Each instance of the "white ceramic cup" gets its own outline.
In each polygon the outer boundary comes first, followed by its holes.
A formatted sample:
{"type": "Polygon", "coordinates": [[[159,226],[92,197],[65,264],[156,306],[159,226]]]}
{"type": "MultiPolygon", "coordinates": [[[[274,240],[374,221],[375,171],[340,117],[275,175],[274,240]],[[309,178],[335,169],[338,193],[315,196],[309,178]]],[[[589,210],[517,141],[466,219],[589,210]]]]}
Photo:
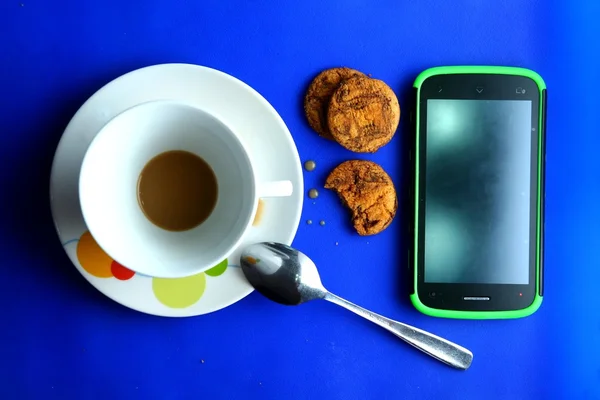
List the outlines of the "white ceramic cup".
{"type": "Polygon", "coordinates": [[[134,271],[154,277],[171,278],[189,276],[211,268],[225,259],[237,248],[253,222],[259,198],[291,196],[293,190],[291,181],[261,182],[256,175],[248,152],[236,134],[213,115],[191,106],[172,101],[155,101],[135,106],[116,116],[104,126],[91,143],[84,157],[79,180],[79,195],[82,212],[89,231],[103,250],[119,263],[134,271]],[[142,169],[154,156],[170,150],[184,150],[198,155],[212,167],[218,181],[218,198],[216,206],[207,220],[191,230],[180,232],[166,231],[149,221],[140,207],[137,196],[137,183],[142,169]]]}

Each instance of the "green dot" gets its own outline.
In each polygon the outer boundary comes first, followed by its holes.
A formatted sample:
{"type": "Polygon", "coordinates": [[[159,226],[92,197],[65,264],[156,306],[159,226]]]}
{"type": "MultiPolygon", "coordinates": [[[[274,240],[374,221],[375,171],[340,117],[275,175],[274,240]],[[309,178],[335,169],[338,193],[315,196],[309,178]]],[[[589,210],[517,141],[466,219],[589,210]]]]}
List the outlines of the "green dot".
{"type": "Polygon", "coordinates": [[[218,276],[224,273],[227,268],[228,264],[228,260],[226,259],[214,267],[204,272],[208,275],[214,277],[218,276]]]}

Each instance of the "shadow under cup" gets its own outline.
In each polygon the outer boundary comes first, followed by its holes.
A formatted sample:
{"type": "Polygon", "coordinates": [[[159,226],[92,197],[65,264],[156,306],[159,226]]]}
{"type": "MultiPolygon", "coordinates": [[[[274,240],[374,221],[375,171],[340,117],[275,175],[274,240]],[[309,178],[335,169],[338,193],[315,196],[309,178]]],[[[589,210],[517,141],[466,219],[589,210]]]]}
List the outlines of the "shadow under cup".
{"type": "Polygon", "coordinates": [[[258,198],[254,173],[248,154],[238,138],[225,124],[206,112],[190,106],[170,101],[157,101],[136,106],[122,113],[109,122],[94,139],[85,156],[80,177],[80,199],[84,217],[90,231],[100,246],[118,262],[137,272],[151,276],[172,278],[192,275],[213,267],[227,257],[239,244],[250,225],[255,212],[258,198]],[[137,183],[144,166],[157,155],[171,150],[182,150],[195,154],[203,159],[212,167],[218,182],[218,197],[216,205],[208,219],[193,229],[180,232],[167,231],[155,225],[146,218],[138,202],[137,183]]]}

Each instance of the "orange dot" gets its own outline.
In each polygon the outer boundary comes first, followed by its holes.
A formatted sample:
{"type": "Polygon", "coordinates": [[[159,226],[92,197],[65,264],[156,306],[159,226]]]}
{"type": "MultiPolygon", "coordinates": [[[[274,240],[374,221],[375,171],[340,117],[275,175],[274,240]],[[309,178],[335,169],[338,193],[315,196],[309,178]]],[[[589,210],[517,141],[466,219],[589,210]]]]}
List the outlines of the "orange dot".
{"type": "Polygon", "coordinates": [[[119,263],[117,261],[113,261],[111,265],[111,271],[114,277],[120,280],[127,280],[131,278],[135,275],[135,272],[123,266],[119,263]]]}
{"type": "Polygon", "coordinates": [[[95,240],[87,230],[80,238],[77,247],[77,257],[81,265],[85,271],[94,276],[100,278],[108,278],[113,276],[111,270],[112,258],[102,250],[95,240]]]}

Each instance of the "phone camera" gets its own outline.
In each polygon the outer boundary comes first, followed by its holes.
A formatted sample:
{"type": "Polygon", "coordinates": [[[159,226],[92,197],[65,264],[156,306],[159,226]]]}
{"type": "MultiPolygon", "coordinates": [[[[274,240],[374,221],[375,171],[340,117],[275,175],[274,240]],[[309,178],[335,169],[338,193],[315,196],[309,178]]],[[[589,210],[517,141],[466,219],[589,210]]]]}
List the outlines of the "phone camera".
{"type": "Polygon", "coordinates": [[[429,293],[429,297],[434,298],[435,298],[437,294],[435,294],[437,293],[433,291],[429,293]]]}

